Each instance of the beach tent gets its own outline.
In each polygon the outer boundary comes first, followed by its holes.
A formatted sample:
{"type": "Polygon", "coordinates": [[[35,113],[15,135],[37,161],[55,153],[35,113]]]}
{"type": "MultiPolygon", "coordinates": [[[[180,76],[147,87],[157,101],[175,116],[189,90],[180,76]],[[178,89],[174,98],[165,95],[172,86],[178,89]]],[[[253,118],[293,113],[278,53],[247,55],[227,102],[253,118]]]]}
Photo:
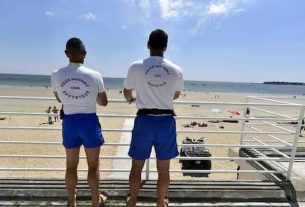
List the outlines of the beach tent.
{"type": "Polygon", "coordinates": [[[221,113],[221,110],[217,108],[211,108],[210,111],[212,113],[216,113],[214,114],[221,113]]]}

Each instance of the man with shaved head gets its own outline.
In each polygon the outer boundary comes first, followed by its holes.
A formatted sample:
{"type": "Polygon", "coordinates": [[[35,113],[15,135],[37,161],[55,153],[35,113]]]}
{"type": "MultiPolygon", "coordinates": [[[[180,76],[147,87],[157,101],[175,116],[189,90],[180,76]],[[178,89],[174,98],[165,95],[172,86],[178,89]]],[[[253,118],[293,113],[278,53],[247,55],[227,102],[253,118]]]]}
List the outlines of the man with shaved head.
{"type": "Polygon", "coordinates": [[[69,60],[69,64],[65,67],[53,72],[52,77],[52,88],[58,101],[62,103],[64,112],[63,123],[63,143],[66,153],[66,174],[65,178],[68,197],[68,207],[76,207],[76,196],[77,170],[79,159],[80,147],[83,145],[85,149],[88,166],[88,181],[91,191],[92,207],[102,206],[105,202],[107,198],[106,192],[99,193],[99,161],[100,147],[105,142],[101,132],[101,127],[96,112],[96,103],[102,106],[106,106],[108,102],[102,77],[100,73],[83,66],[87,52],[83,43],[79,38],[72,38],[67,41],[65,53],[69,60]]]}

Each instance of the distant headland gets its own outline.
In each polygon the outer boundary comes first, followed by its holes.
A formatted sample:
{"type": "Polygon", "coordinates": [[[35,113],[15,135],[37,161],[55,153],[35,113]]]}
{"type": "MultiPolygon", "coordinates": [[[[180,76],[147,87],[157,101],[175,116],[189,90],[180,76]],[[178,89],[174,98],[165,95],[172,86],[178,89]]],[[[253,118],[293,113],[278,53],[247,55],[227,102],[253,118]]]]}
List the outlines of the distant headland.
{"type": "Polygon", "coordinates": [[[263,84],[279,85],[300,85],[305,86],[305,83],[299,82],[284,82],[272,81],[270,82],[263,82],[263,84]]]}

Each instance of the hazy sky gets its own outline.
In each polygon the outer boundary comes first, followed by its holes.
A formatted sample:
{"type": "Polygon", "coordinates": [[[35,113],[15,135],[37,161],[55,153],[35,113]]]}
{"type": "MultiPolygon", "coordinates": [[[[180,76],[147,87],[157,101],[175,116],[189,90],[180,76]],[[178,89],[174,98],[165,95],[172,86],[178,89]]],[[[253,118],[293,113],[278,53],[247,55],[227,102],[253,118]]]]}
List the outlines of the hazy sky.
{"type": "Polygon", "coordinates": [[[69,37],[79,37],[84,41],[88,53],[86,61],[86,65],[101,72],[104,77],[125,77],[129,66],[134,60],[146,58],[149,54],[146,47],[147,37],[151,30],[161,28],[169,33],[169,44],[166,57],[180,65],[184,72],[185,79],[190,80],[248,82],[277,81],[298,81],[305,82],[305,0],[300,0],[0,0],[0,73],[45,74],[50,74],[53,70],[67,65],[67,60],[64,54],[64,46],[69,37]]]}

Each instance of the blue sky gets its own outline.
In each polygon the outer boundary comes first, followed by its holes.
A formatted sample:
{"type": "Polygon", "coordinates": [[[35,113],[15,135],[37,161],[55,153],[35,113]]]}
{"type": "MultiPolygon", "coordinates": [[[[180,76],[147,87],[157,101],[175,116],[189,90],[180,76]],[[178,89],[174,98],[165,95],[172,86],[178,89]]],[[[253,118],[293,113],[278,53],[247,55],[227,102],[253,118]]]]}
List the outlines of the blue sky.
{"type": "Polygon", "coordinates": [[[80,37],[84,42],[88,52],[86,60],[86,65],[101,72],[104,77],[125,77],[129,66],[134,60],[146,58],[148,54],[146,44],[148,35],[153,29],[161,28],[169,33],[169,44],[166,57],[180,65],[184,72],[185,79],[190,80],[219,81],[246,82],[281,81],[296,81],[305,82],[305,0],[299,0],[0,0],[0,73],[45,74],[49,74],[56,69],[64,66],[68,63],[63,51],[66,41],[71,37],[80,37]]]}

